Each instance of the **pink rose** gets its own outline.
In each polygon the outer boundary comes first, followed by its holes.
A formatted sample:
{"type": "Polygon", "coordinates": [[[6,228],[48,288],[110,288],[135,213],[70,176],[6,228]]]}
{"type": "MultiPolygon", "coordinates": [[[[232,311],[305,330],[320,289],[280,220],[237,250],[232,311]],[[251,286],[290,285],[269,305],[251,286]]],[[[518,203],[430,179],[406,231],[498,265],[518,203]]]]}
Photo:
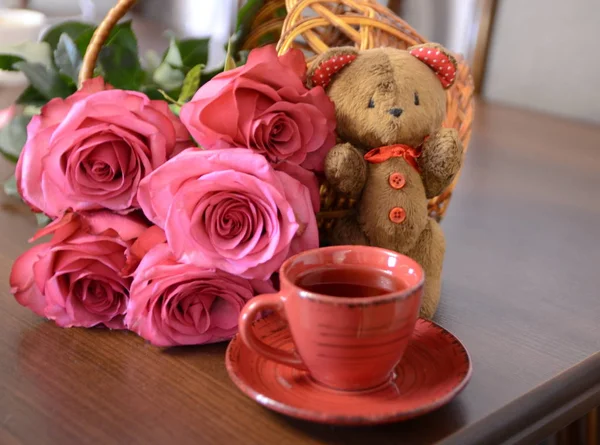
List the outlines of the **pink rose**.
{"type": "Polygon", "coordinates": [[[240,311],[247,301],[258,293],[275,292],[269,281],[248,280],[218,270],[202,268],[193,265],[176,262],[167,244],[159,244],[150,250],[144,257],[134,275],[125,323],[127,327],[155,345],[163,347],[170,346],[212,343],[229,339],[237,332],[238,319],[240,311]]]}
{"type": "Polygon", "coordinates": [[[10,277],[11,291],[20,304],[29,308],[39,315],[53,320],[61,327],[105,325],[110,328],[124,328],[123,320],[126,310],[131,280],[120,273],[126,264],[126,251],[135,239],[146,230],[146,225],[131,216],[123,216],[108,212],[99,212],[83,216],[70,213],[38,232],[35,239],[48,234],[54,235],[50,241],[36,246],[23,254],[14,263],[10,277]]]}
{"type": "Polygon", "coordinates": [[[302,170],[303,183],[284,171],[276,171],[264,157],[244,149],[222,150],[187,150],[163,165],[141,182],[138,199],[146,216],[158,226],[165,229],[167,241],[178,260],[205,268],[217,268],[242,277],[266,280],[276,271],[287,257],[299,251],[318,247],[318,232],[315,215],[319,203],[314,200],[316,183],[308,180],[313,174],[295,166],[296,173],[302,170]]]}
{"type": "Polygon", "coordinates": [[[322,170],[324,158],[328,151],[335,143],[335,131],[336,123],[334,106],[321,86],[308,90],[303,83],[306,73],[306,63],[302,52],[294,49],[279,58],[273,45],[252,50],[245,65],[218,75],[201,87],[190,102],[182,107],[181,119],[196,141],[206,149],[216,149],[236,147],[249,148],[266,156],[271,162],[290,161],[311,170],[322,170]]]}
{"type": "Polygon", "coordinates": [[[130,246],[126,252],[126,265],[122,272],[130,277],[138,266],[141,261],[149,250],[151,250],[155,245],[166,242],[166,238],[164,230],[156,226],[151,226],[141,234],[137,238],[134,243],[130,246]]]}
{"type": "Polygon", "coordinates": [[[319,183],[315,174],[295,164],[288,162],[282,162],[274,166],[275,170],[283,172],[292,177],[308,189],[313,211],[316,213],[320,210],[320,202],[319,183]]]}
{"type": "Polygon", "coordinates": [[[82,89],[66,99],[55,98],[44,106],[40,115],[33,118],[28,127],[28,138],[18,162],[16,172],[17,185],[21,195],[35,211],[42,211],[52,217],[57,217],[68,209],[83,211],[106,208],[124,213],[138,206],[136,195],[139,181],[183,148],[184,143],[189,146],[189,134],[164,101],[152,101],[142,93],[112,89],[99,77],[85,83],[82,89]]]}

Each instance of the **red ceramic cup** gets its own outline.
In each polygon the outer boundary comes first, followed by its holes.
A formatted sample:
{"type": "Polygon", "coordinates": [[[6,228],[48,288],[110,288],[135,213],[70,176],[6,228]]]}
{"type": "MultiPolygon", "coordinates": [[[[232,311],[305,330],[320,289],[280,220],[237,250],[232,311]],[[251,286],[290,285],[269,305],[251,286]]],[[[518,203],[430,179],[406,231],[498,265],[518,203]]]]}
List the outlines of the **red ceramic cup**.
{"type": "Polygon", "coordinates": [[[281,292],[274,294],[257,296],[248,302],[240,314],[239,326],[241,338],[247,346],[271,360],[296,368],[307,370],[314,380],[329,387],[341,390],[362,390],[376,387],[387,382],[407,347],[419,313],[423,289],[424,273],[420,265],[413,260],[398,253],[379,248],[363,246],[335,246],[303,252],[287,260],[280,269],[281,292]],[[381,280],[393,283],[388,293],[375,296],[342,297],[320,294],[302,288],[297,284],[309,273],[338,268],[355,272],[338,275],[344,280],[342,287],[357,285],[356,289],[362,289],[362,285],[377,285],[381,280]],[[288,322],[296,351],[284,351],[265,344],[254,334],[252,323],[263,310],[275,310],[288,322]]]}

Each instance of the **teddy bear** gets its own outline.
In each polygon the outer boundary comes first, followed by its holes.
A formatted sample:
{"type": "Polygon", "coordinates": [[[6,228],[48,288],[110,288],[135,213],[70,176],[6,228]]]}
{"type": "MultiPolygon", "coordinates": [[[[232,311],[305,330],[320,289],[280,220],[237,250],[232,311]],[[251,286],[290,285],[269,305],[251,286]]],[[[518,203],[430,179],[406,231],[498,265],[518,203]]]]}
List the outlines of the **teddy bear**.
{"type": "Polygon", "coordinates": [[[360,50],[350,47],[333,48],[317,57],[308,68],[307,81],[309,87],[322,86],[335,105],[339,143],[332,148],[325,159],[324,170],[326,181],[336,192],[355,200],[356,204],[350,214],[337,220],[329,234],[329,242],[340,245],[369,245],[393,250],[411,257],[423,267],[426,276],[420,317],[432,318],[440,300],[442,264],[445,252],[445,239],[439,224],[428,215],[428,200],[440,194],[451,182],[459,171],[462,163],[463,148],[456,130],[442,127],[446,111],[446,89],[453,85],[457,70],[456,59],[439,44],[427,43],[403,50],[392,48],[360,50]]]}

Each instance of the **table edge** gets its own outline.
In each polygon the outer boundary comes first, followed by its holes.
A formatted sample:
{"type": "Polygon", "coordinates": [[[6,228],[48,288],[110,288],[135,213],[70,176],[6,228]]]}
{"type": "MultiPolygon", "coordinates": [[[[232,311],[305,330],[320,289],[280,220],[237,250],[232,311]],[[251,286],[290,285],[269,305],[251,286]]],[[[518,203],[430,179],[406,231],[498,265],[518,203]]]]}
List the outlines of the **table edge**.
{"type": "Polygon", "coordinates": [[[451,435],[438,443],[442,445],[464,445],[485,443],[485,445],[533,443],[537,440],[542,440],[581,417],[594,408],[600,405],[600,352],[598,352],[538,386],[491,414],[451,435]]]}

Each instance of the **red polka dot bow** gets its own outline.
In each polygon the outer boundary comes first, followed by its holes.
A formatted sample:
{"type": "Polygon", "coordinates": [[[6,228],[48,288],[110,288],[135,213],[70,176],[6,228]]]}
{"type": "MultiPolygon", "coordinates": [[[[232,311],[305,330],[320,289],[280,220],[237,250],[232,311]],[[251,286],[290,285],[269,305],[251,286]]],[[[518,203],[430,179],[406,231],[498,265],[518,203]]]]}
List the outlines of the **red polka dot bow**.
{"type": "Polygon", "coordinates": [[[434,71],[445,89],[449,88],[454,83],[456,75],[456,63],[451,56],[438,47],[434,46],[427,46],[423,45],[411,49],[409,53],[427,65],[434,71]]]}

